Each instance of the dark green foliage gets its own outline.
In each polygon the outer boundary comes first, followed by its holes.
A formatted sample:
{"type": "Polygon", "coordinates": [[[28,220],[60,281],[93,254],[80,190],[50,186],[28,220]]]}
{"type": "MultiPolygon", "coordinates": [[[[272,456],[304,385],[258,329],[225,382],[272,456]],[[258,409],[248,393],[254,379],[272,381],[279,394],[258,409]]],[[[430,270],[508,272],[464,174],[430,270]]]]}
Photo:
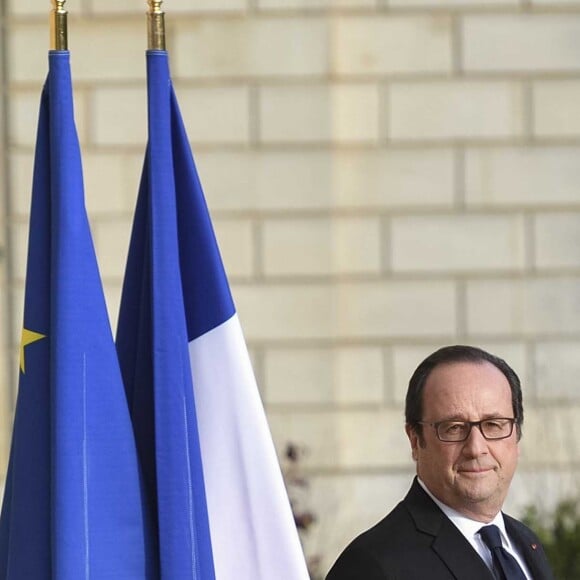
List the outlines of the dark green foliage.
{"type": "Polygon", "coordinates": [[[534,506],[527,507],[522,521],[537,533],[543,545],[557,580],[580,580],[580,499],[569,499],[560,502],[552,513],[543,513],[534,506]]]}

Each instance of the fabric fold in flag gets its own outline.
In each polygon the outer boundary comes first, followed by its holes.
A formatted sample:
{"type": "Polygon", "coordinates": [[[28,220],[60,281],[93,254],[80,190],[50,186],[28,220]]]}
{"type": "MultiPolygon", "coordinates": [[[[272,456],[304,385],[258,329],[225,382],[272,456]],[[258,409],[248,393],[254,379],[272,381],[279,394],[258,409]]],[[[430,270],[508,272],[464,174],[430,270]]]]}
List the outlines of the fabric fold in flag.
{"type": "Polygon", "coordinates": [[[49,74],[41,97],[33,180],[19,386],[6,486],[0,522],[0,578],[5,580],[42,579],[76,580],[86,578],[140,580],[158,578],[157,556],[139,471],[135,441],[85,208],[81,159],[74,121],[69,56],[67,51],[49,52],[49,74]]]}
{"type": "Polygon", "coordinates": [[[149,139],[133,227],[118,324],[117,347],[147,487],[157,505],[156,513],[162,574],[168,578],[208,580],[308,580],[308,575],[283,480],[200,183],[170,77],[167,52],[150,50],[147,54],[149,139]]]}

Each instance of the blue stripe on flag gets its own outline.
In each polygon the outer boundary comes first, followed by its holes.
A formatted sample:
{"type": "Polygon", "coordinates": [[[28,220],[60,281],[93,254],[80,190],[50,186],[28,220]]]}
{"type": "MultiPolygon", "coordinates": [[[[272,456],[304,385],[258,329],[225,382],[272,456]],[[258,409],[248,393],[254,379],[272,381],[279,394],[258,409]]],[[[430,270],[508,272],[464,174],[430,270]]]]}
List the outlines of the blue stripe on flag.
{"type": "Polygon", "coordinates": [[[221,324],[233,316],[235,309],[201,185],[191,152],[185,128],[174,91],[171,88],[171,96],[174,170],[177,201],[180,264],[189,340],[193,340],[221,324]]]}
{"type": "MultiPolygon", "coordinates": [[[[178,213],[183,210],[177,203],[172,134],[172,93],[166,52],[150,50],[147,55],[149,140],[134,222],[119,318],[117,347],[148,491],[155,502],[162,577],[170,578],[208,580],[214,579],[214,571],[196,414],[188,350],[188,338],[181,272],[181,260],[194,258],[181,252],[177,241],[178,213]]],[[[217,315],[199,308],[194,325],[205,325],[217,315]]],[[[201,224],[188,224],[188,229],[205,226],[201,224]]]]}

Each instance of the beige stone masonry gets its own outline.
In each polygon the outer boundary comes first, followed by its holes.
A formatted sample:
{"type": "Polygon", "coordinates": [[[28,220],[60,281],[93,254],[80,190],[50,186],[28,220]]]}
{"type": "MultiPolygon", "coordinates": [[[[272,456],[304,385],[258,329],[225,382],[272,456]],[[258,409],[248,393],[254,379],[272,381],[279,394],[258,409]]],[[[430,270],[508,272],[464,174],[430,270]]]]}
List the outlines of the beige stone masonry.
{"type": "Polygon", "coordinates": [[[256,270],[254,225],[252,221],[248,220],[229,220],[222,219],[213,221],[216,237],[218,241],[222,258],[227,272],[230,279],[243,278],[248,279],[254,275],[256,270]]]}
{"type": "Polygon", "coordinates": [[[572,401],[577,400],[578,383],[577,379],[580,365],[580,341],[570,340],[557,340],[537,343],[535,350],[535,368],[538,398],[542,401],[572,401]]]}
{"type": "Polygon", "coordinates": [[[379,139],[379,92],[376,85],[353,84],[349,85],[340,84],[328,86],[281,86],[266,87],[261,90],[259,112],[260,140],[265,143],[333,143],[339,144],[376,143],[379,139]]]}
{"type": "Polygon", "coordinates": [[[534,133],[539,137],[551,138],[573,137],[579,134],[580,128],[580,115],[576,105],[580,96],[580,80],[564,80],[562,81],[539,81],[534,83],[534,133]]]}
{"type": "Polygon", "coordinates": [[[250,340],[311,339],[373,339],[403,337],[452,337],[456,327],[455,298],[455,286],[452,282],[435,280],[427,283],[423,281],[385,282],[339,282],[335,284],[316,284],[302,285],[280,284],[247,286],[234,285],[234,293],[247,335],[250,340]]]}
{"type": "Polygon", "coordinates": [[[570,213],[559,212],[553,213],[539,214],[535,220],[535,245],[536,257],[535,261],[537,268],[542,269],[580,268],[580,259],[577,252],[580,241],[580,213],[570,213]]]}
{"type": "Polygon", "coordinates": [[[257,7],[262,10],[281,11],[297,10],[304,11],[317,11],[323,9],[367,9],[376,7],[376,0],[255,0],[257,7]]]}
{"type": "MultiPolygon", "coordinates": [[[[168,13],[166,18],[173,15],[197,13],[222,14],[241,13],[246,11],[248,0],[196,0],[193,2],[190,0],[171,0],[163,4],[162,8],[168,13]]],[[[146,3],[142,0],[123,0],[123,3],[116,0],[88,0],[89,12],[108,16],[119,13],[144,14],[147,9],[146,3]]]]}
{"type": "Polygon", "coordinates": [[[390,108],[388,121],[389,135],[394,141],[405,140],[427,141],[484,140],[512,139],[522,137],[524,130],[523,112],[524,96],[522,84],[511,81],[455,81],[448,81],[405,83],[392,84],[389,92],[390,108]]]}
{"type": "Polygon", "coordinates": [[[250,98],[248,86],[231,86],[209,87],[190,89],[177,86],[176,91],[185,124],[193,144],[206,144],[247,145],[250,140],[250,121],[248,113],[250,109],[250,98]]]}
{"type": "Polygon", "coordinates": [[[308,404],[329,405],[381,405],[385,399],[385,356],[379,347],[352,347],[297,349],[284,348],[266,351],[265,364],[266,403],[270,405],[308,404]]]}
{"type": "Polygon", "coordinates": [[[125,267],[131,232],[127,225],[126,219],[101,219],[96,224],[92,224],[92,231],[94,243],[98,253],[101,276],[106,279],[121,279],[123,275],[125,267]]]}
{"type": "Polygon", "coordinates": [[[408,468],[411,464],[410,451],[403,425],[403,419],[399,410],[382,409],[327,412],[319,411],[303,413],[297,412],[291,415],[274,411],[269,414],[274,440],[280,443],[285,440],[300,441],[310,450],[305,462],[305,468],[317,466],[335,470],[340,468],[349,471],[386,468],[408,468]]]}
{"type": "Polygon", "coordinates": [[[210,205],[213,209],[227,211],[284,211],[303,210],[316,211],[336,208],[342,210],[383,210],[427,207],[432,208],[449,208],[453,205],[454,171],[453,151],[444,149],[380,150],[339,150],[335,151],[302,149],[296,150],[199,152],[196,156],[198,167],[210,205]],[[229,171],[222,171],[225,165],[229,171]]]}
{"type": "Polygon", "coordinates": [[[389,0],[389,6],[400,8],[410,8],[408,7],[428,9],[431,8],[441,9],[448,8],[446,9],[455,8],[453,9],[463,8],[484,9],[489,10],[490,7],[495,9],[502,8],[515,8],[521,6],[521,0],[389,0]]]}
{"type": "Polygon", "coordinates": [[[13,151],[9,156],[12,188],[11,195],[11,203],[13,216],[28,216],[30,209],[32,178],[33,156],[32,151],[13,151]]]}
{"type": "MultiPolygon", "coordinates": [[[[145,76],[144,52],[147,44],[145,23],[138,27],[124,20],[91,21],[81,20],[70,26],[69,43],[71,50],[71,69],[75,83],[92,81],[105,82],[122,82],[143,80],[145,76]],[[123,58],[119,58],[119,54],[123,54],[123,58]]],[[[49,37],[47,19],[28,23],[18,21],[11,26],[11,33],[8,38],[10,52],[19,56],[13,60],[11,67],[12,82],[39,85],[47,75],[47,52],[49,48],[49,37]]]]}
{"type": "Polygon", "coordinates": [[[264,223],[263,235],[264,275],[269,276],[307,275],[314,276],[323,276],[343,274],[378,274],[381,270],[381,230],[379,218],[352,217],[332,220],[326,219],[290,220],[270,220],[264,223]]]}
{"type": "Polygon", "coordinates": [[[482,15],[465,17],[463,33],[464,69],[470,72],[488,72],[492,71],[529,72],[535,74],[546,71],[554,72],[579,71],[578,52],[580,48],[580,14],[511,14],[507,15],[482,15]]]}
{"type": "Polygon", "coordinates": [[[474,272],[497,271],[521,271],[524,266],[524,221],[518,216],[475,215],[455,216],[441,216],[397,217],[392,222],[391,246],[393,270],[397,272],[474,272]]]}
{"type": "Polygon", "coordinates": [[[474,149],[468,149],[466,156],[466,199],[468,206],[492,208],[521,207],[519,208],[580,207],[580,148],[573,146],[541,147],[501,147],[474,149]]]}
{"type": "Polygon", "coordinates": [[[452,64],[451,20],[446,16],[435,15],[430,17],[383,17],[374,15],[366,17],[350,17],[338,18],[334,21],[333,36],[337,49],[333,55],[334,64],[333,69],[338,75],[345,76],[432,73],[450,73],[452,64]],[[338,49],[347,46],[348,50],[338,49]]]}
{"type": "Polygon", "coordinates": [[[482,337],[493,335],[505,336],[522,335],[529,338],[540,338],[544,336],[567,336],[580,334],[580,293],[576,292],[580,280],[579,276],[559,276],[555,277],[531,277],[525,280],[521,278],[473,281],[467,282],[467,319],[468,331],[474,335],[482,337]]]}
{"type": "Polygon", "coordinates": [[[196,22],[194,35],[189,23],[176,22],[173,42],[173,69],[178,78],[187,77],[193,79],[248,78],[321,77],[327,73],[329,64],[328,23],[320,18],[293,17],[289,18],[236,18],[224,20],[203,20],[196,22]]]}
{"type": "Polygon", "coordinates": [[[147,138],[147,131],[145,121],[147,117],[146,88],[142,87],[118,88],[106,88],[94,90],[91,96],[91,116],[93,123],[90,132],[90,141],[97,146],[138,147],[144,150],[147,138]]]}
{"type": "Polygon", "coordinates": [[[85,191],[85,201],[89,215],[93,221],[106,217],[118,216],[125,220],[124,228],[127,228],[127,218],[134,211],[143,162],[143,153],[138,153],[107,151],[88,149],[83,156],[83,167],[85,191]]]}

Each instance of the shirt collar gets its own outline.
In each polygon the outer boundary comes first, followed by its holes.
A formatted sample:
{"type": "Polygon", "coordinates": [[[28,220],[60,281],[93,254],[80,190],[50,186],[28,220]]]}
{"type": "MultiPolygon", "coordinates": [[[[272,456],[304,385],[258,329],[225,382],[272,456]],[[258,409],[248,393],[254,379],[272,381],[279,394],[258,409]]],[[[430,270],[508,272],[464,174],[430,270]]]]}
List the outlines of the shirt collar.
{"type": "Polygon", "coordinates": [[[424,490],[434,502],[461,532],[467,538],[471,538],[477,541],[481,541],[478,533],[481,528],[486,525],[495,525],[499,528],[503,545],[511,546],[506,530],[502,511],[498,512],[492,521],[485,523],[471,519],[443,503],[434,496],[419,477],[417,477],[418,482],[424,490]]]}

